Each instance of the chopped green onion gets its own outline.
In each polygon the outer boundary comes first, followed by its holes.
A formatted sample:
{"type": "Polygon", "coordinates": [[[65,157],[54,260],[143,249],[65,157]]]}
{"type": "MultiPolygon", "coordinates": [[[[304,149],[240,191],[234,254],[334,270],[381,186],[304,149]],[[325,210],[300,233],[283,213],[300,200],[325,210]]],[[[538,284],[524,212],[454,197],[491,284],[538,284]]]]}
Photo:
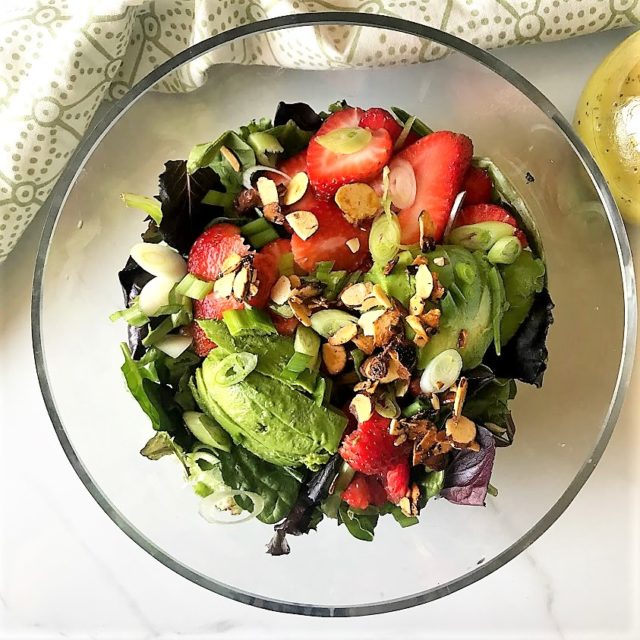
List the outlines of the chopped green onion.
{"type": "Polygon", "coordinates": [[[313,398],[316,405],[321,406],[326,406],[329,404],[333,386],[333,380],[330,378],[326,378],[320,375],[313,393],[313,398]]]}
{"type": "Polygon", "coordinates": [[[398,218],[394,213],[390,212],[389,214],[384,213],[378,216],[374,221],[371,228],[369,238],[369,250],[375,263],[387,263],[395,258],[400,248],[401,234],[401,227],[398,218]]]}
{"type": "Polygon", "coordinates": [[[438,393],[443,392],[450,388],[456,381],[460,375],[463,365],[462,358],[457,350],[453,349],[447,349],[436,356],[428,363],[422,374],[420,381],[420,387],[423,393],[438,393]]]}
{"type": "MultiPolygon", "coordinates": [[[[231,449],[231,440],[227,432],[208,416],[206,414],[194,411],[188,411],[183,414],[183,419],[190,432],[201,442],[221,450],[229,452],[231,449]]],[[[199,454],[202,456],[207,454],[199,454]]]]}
{"type": "Polygon", "coordinates": [[[122,319],[126,321],[130,326],[137,327],[143,326],[149,322],[149,318],[140,309],[137,297],[132,302],[131,306],[125,309],[117,311],[110,315],[109,318],[112,322],[122,319]]]}
{"type": "Polygon", "coordinates": [[[283,305],[272,305],[269,307],[271,311],[284,318],[289,319],[294,316],[293,310],[291,308],[287,303],[283,305]]]}
{"type": "Polygon", "coordinates": [[[487,493],[493,497],[497,497],[498,495],[498,490],[495,486],[490,483],[488,483],[487,489],[487,493]]]}
{"type": "Polygon", "coordinates": [[[162,218],[161,204],[158,200],[146,196],[129,193],[122,193],[121,197],[126,207],[135,208],[143,211],[149,215],[157,225],[160,225],[162,218]]]}
{"type": "Polygon", "coordinates": [[[178,284],[175,289],[176,294],[188,297],[193,299],[200,300],[204,299],[208,294],[212,292],[214,284],[213,282],[208,282],[198,279],[195,275],[188,273],[178,284]]]}
{"type": "Polygon", "coordinates": [[[242,310],[228,310],[223,313],[223,320],[227,327],[230,333],[234,337],[244,335],[257,333],[263,335],[269,335],[277,333],[272,321],[269,317],[263,310],[251,308],[242,310]]]}
{"type": "Polygon", "coordinates": [[[220,192],[215,190],[211,190],[207,192],[202,200],[203,204],[222,207],[226,208],[231,206],[233,204],[235,195],[232,193],[220,192]]]}
{"type": "Polygon", "coordinates": [[[325,514],[329,517],[336,518],[338,513],[338,509],[340,505],[342,495],[350,483],[356,473],[354,469],[345,462],[344,461],[333,484],[333,491],[323,504],[322,508],[325,514]]]}
{"type": "Polygon", "coordinates": [[[240,228],[241,233],[246,237],[252,236],[268,229],[272,229],[272,226],[263,216],[252,221],[247,223],[240,228]]]}
{"type": "Polygon", "coordinates": [[[148,333],[146,337],[142,341],[143,345],[147,347],[152,346],[162,339],[174,329],[174,325],[171,316],[168,316],[156,327],[148,333]]]}
{"type": "Polygon", "coordinates": [[[394,150],[400,149],[404,144],[416,120],[416,116],[410,116],[406,121],[403,128],[394,145],[394,150]]]}
{"type": "Polygon", "coordinates": [[[295,265],[293,253],[289,252],[280,256],[278,266],[279,274],[288,276],[294,274],[295,267],[293,266],[295,265]]]}
{"type": "Polygon", "coordinates": [[[259,131],[250,134],[247,139],[248,144],[252,147],[256,155],[257,161],[265,165],[271,166],[276,164],[276,158],[277,154],[282,153],[284,149],[277,138],[270,133],[259,131]]]}
{"type": "Polygon", "coordinates": [[[312,329],[303,325],[299,325],[296,330],[294,342],[294,350],[299,353],[308,355],[312,359],[316,357],[320,349],[320,336],[312,329]]]}
{"type": "Polygon", "coordinates": [[[496,355],[501,356],[501,325],[505,310],[508,306],[503,280],[495,266],[490,269],[488,276],[488,284],[491,297],[493,338],[496,355]]]}
{"type": "Polygon", "coordinates": [[[416,400],[407,406],[403,408],[402,413],[402,417],[412,417],[424,410],[425,407],[420,399],[416,399],[416,400]]]}
{"type": "Polygon", "coordinates": [[[314,358],[315,357],[308,354],[298,352],[294,352],[290,359],[286,365],[285,369],[293,373],[299,374],[309,367],[309,366],[314,358]]]}
{"type": "Polygon", "coordinates": [[[499,238],[489,251],[487,257],[490,262],[494,264],[512,264],[519,256],[522,250],[522,245],[519,239],[515,236],[499,238]]]}
{"type": "Polygon", "coordinates": [[[362,276],[362,271],[358,270],[349,274],[349,275],[343,286],[343,288],[345,288],[353,284],[355,284],[359,282],[362,276]]]}
{"type": "Polygon", "coordinates": [[[470,264],[462,262],[455,263],[455,273],[458,278],[464,283],[468,285],[473,283],[476,277],[476,273],[474,269],[470,264]]]}
{"type": "Polygon", "coordinates": [[[500,239],[506,237],[511,237],[515,232],[515,228],[507,223],[492,221],[487,221],[458,227],[452,230],[449,234],[447,240],[448,243],[462,246],[472,251],[477,250],[487,251],[500,239]]]}
{"type": "Polygon", "coordinates": [[[255,249],[259,249],[263,247],[269,243],[279,238],[279,236],[275,229],[271,228],[264,231],[248,237],[247,240],[255,249]]]}
{"type": "Polygon", "coordinates": [[[315,277],[320,280],[320,278],[327,275],[332,271],[334,263],[333,261],[321,261],[316,264],[315,277]]]}
{"type": "Polygon", "coordinates": [[[318,144],[332,152],[337,154],[346,155],[359,152],[367,146],[372,138],[372,133],[367,129],[359,127],[342,127],[333,130],[326,134],[318,136],[315,139],[318,144]]]}
{"type": "Polygon", "coordinates": [[[216,367],[214,373],[214,382],[222,386],[230,386],[238,383],[245,379],[256,367],[258,359],[256,355],[248,352],[237,352],[227,355],[216,367]]]}

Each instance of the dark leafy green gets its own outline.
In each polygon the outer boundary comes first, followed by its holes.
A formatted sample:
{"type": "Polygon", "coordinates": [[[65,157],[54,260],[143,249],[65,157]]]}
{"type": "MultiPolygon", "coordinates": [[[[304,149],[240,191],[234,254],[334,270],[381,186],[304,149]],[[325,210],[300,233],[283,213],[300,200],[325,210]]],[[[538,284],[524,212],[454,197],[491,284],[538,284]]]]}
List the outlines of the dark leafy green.
{"type": "Polygon", "coordinates": [[[203,204],[202,200],[209,190],[219,190],[222,186],[219,175],[208,167],[200,168],[190,175],[187,171],[187,163],[183,160],[165,162],[165,170],[159,177],[159,197],[161,204],[163,217],[159,229],[163,239],[166,243],[185,255],[213,217],[222,213],[221,208],[203,204]]]}
{"type": "Polygon", "coordinates": [[[292,103],[286,103],[282,101],[278,104],[274,118],[274,126],[285,125],[291,120],[301,129],[308,132],[314,132],[319,129],[323,121],[319,114],[316,113],[314,109],[307,104],[302,102],[292,103]]]}
{"type": "Polygon", "coordinates": [[[497,356],[491,349],[487,354],[484,361],[495,373],[499,378],[513,378],[541,388],[547,366],[548,352],[546,344],[546,340],[549,328],[553,321],[552,312],[554,305],[546,288],[535,296],[530,312],[513,337],[502,349],[501,355],[497,356]]]}
{"type": "Polygon", "coordinates": [[[421,468],[414,468],[413,473],[413,481],[420,487],[420,497],[418,503],[419,508],[423,509],[429,500],[439,495],[442,489],[444,481],[444,471],[431,471],[423,467],[421,468]]]}
{"type": "Polygon", "coordinates": [[[477,452],[467,450],[457,451],[453,455],[449,464],[445,470],[443,487],[440,494],[451,502],[464,505],[479,506],[484,506],[495,457],[495,443],[491,432],[482,426],[477,426],[477,440],[481,449],[477,452]]]}
{"type": "Polygon", "coordinates": [[[464,405],[464,415],[475,421],[483,424],[489,422],[502,427],[506,426],[510,414],[508,403],[516,396],[517,388],[514,380],[508,379],[495,378],[476,392],[471,388],[464,405]]]}
{"type": "MultiPolygon", "coordinates": [[[[123,293],[125,306],[129,307],[133,301],[140,293],[143,287],[154,277],[143,269],[130,257],[122,270],[118,273],[118,277],[123,293]]],[[[139,359],[145,353],[146,349],[141,341],[148,335],[148,326],[135,327],[128,325],[127,335],[128,345],[133,359],[139,359]]]]}
{"type": "Polygon", "coordinates": [[[286,538],[287,533],[296,536],[308,533],[310,529],[314,529],[322,518],[322,511],[318,508],[320,504],[326,497],[339,472],[343,459],[336,453],[321,469],[312,475],[307,483],[302,486],[295,505],[282,523],[276,525],[274,535],[267,547],[267,552],[271,555],[284,555],[290,553],[290,548],[286,538]]]}
{"type": "MultiPolygon", "coordinates": [[[[258,519],[267,524],[275,524],[289,514],[295,502],[299,492],[300,484],[286,469],[269,463],[261,459],[242,447],[236,445],[229,453],[221,451],[217,452],[220,460],[220,468],[225,485],[233,489],[255,492],[264,499],[264,508],[258,519]]],[[[243,509],[251,510],[251,499],[239,497],[235,499],[243,509]]]]}
{"type": "Polygon", "coordinates": [[[339,524],[344,524],[351,535],[360,540],[365,541],[372,541],[374,538],[374,531],[380,516],[376,515],[368,515],[357,513],[346,503],[341,502],[338,513],[338,520],[339,524]]]}

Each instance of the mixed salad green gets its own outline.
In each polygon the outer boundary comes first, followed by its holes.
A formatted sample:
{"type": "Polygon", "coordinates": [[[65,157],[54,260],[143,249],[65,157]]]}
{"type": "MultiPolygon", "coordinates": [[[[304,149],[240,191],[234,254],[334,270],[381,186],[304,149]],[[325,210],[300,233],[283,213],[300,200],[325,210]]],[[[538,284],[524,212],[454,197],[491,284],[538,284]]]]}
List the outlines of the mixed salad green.
{"type": "Polygon", "coordinates": [[[122,370],[128,388],[156,431],[140,452],[150,460],[174,455],[201,502],[201,514],[212,523],[236,523],[253,517],[276,528],[267,551],[275,556],[290,552],[286,536],[307,533],[325,519],[334,519],[359,540],[372,540],[379,517],[390,514],[403,528],[415,524],[429,500],[442,497],[456,504],[483,505],[489,492],[496,447],[511,445],[516,431],[508,404],[516,396],[516,380],[541,387],[547,359],[546,336],[552,319],[542,244],[522,198],[491,159],[474,157],[470,138],[450,131],[434,131],[402,109],[359,109],[340,101],[319,114],[304,103],[279,103],[274,119],[262,118],[193,148],[187,159],[166,162],[156,198],[123,193],[124,204],[146,213],[147,227],[119,275],[126,306],[111,317],[128,323],[122,370]]]}

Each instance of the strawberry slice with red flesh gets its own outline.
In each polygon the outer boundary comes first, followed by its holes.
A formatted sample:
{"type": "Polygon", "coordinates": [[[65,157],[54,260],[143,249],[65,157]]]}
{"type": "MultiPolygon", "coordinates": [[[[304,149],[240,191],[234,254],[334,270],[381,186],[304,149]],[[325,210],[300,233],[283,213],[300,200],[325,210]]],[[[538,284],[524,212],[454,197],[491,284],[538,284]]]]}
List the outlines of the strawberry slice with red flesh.
{"type": "Polygon", "coordinates": [[[409,489],[410,472],[409,459],[403,459],[396,464],[390,467],[382,476],[382,480],[386,494],[390,502],[397,504],[407,493],[409,489]]]}
{"type": "Polygon", "coordinates": [[[344,154],[334,152],[321,145],[316,138],[340,128],[357,127],[363,114],[362,110],[349,107],[330,116],[311,140],[307,148],[307,168],[310,181],[317,197],[327,199],[332,197],[340,186],[354,182],[365,182],[377,175],[391,158],[393,143],[391,137],[386,129],[378,129],[371,132],[372,138],[364,148],[356,152],[344,154]]]}
{"type": "Polygon", "coordinates": [[[511,225],[517,229],[514,235],[519,239],[523,247],[528,247],[528,242],[525,234],[519,227],[517,220],[505,209],[497,205],[489,204],[475,204],[477,205],[466,206],[462,208],[454,223],[454,227],[462,226],[484,222],[502,222],[511,225]]]}
{"type": "Polygon", "coordinates": [[[212,349],[216,348],[218,346],[207,337],[204,331],[195,320],[188,328],[188,332],[191,336],[193,341],[192,345],[196,354],[201,357],[206,357],[212,349]]]}
{"type": "Polygon", "coordinates": [[[491,178],[485,170],[471,165],[467,173],[461,190],[465,191],[464,206],[485,203],[490,203],[492,199],[493,185],[491,178]]]}
{"type": "Polygon", "coordinates": [[[387,494],[383,486],[377,478],[360,473],[356,473],[354,477],[349,485],[342,495],[342,500],[354,508],[359,509],[365,509],[369,506],[381,506],[387,502],[387,494]]]}
{"type": "Polygon", "coordinates": [[[473,144],[467,136],[447,131],[439,131],[421,138],[395,156],[407,160],[414,169],[416,181],[416,196],[413,204],[400,211],[399,218],[402,230],[401,243],[406,244],[416,244],[420,238],[418,217],[423,210],[428,212],[435,226],[435,240],[440,242],[446,227],[454,200],[460,191],[473,154],[473,144]]]}
{"type": "Polygon", "coordinates": [[[363,265],[368,258],[368,239],[369,233],[367,229],[359,226],[354,226],[347,221],[338,207],[332,202],[318,202],[308,209],[315,215],[318,222],[318,228],[315,233],[305,240],[295,234],[291,237],[291,246],[296,264],[306,272],[312,272],[318,262],[327,261],[333,261],[335,270],[355,271],[363,265]],[[345,243],[354,238],[359,241],[359,247],[354,253],[345,243]]]}
{"type": "Polygon", "coordinates": [[[269,311],[269,314],[278,333],[284,336],[292,336],[294,335],[299,324],[299,322],[296,317],[286,318],[275,312],[269,311]]]}
{"type": "Polygon", "coordinates": [[[385,129],[390,135],[394,144],[404,128],[401,126],[390,112],[382,108],[370,108],[365,111],[359,122],[359,127],[367,128],[373,131],[380,129],[385,129]]]}

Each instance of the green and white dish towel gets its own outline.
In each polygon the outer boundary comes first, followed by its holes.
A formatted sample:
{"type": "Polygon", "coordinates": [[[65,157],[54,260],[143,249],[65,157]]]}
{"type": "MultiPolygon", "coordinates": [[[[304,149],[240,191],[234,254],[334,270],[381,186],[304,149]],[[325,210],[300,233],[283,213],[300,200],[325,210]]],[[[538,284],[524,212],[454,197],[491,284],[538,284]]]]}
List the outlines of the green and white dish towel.
{"type": "MultiPolygon", "coordinates": [[[[487,48],[552,40],[640,23],[640,0],[155,0],[4,0],[0,24],[0,262],[7,256],[48,195],[102,100],[119,98],[152,69],[191,44],[239,25],[287,14],[329,11],[358,11],[395,16],[434,26],[487,48]]],[[[319,69],[350,66],[375,66],[428,61],[443,54],[439,48],[406,36],[359,28],[321,27],[276,33],[245,41],[245,46],[223,49],[192,62],[159,84],[159,91],[186,92],[204,83],[208,66],[221,62],[319,69]]]]}

